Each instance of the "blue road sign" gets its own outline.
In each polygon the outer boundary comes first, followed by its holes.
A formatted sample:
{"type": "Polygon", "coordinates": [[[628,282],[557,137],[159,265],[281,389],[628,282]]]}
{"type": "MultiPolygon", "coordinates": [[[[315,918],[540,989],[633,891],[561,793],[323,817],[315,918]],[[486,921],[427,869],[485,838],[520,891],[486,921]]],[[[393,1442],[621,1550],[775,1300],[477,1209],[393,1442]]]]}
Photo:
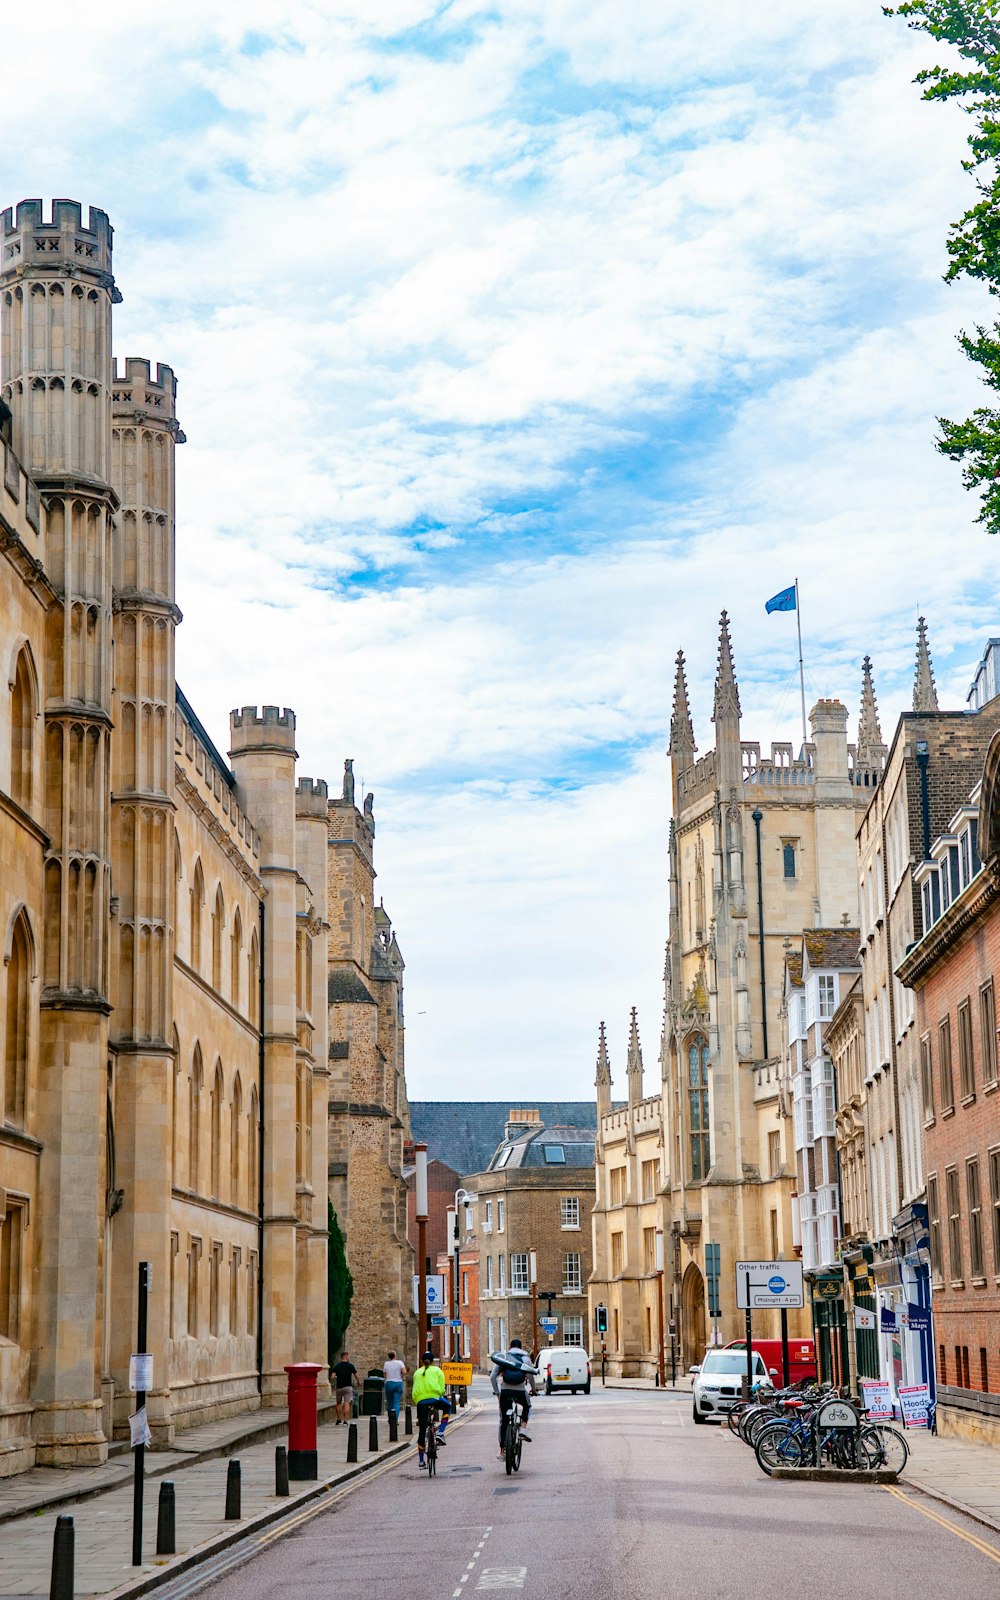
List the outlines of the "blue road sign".
{"type": "Polygon", "coordinates": [[[426,1291],[426,1296],[428,1304],[432,1304],[436,1302],[437,1298],[437,1288],[432,1284],[428,1284],[426,1291]]]}
{"type": "Polygon", "coordinates": [[[559,1325],[559,1319],[554,1316],[543,1315],[539,1319],[539,1325],[547,1332],[552,1332],[557,1330],[559,1325]]]}
{"type": "Polygon", "coordinates": [[[453,1328],[461,1328],[463,1325],[460,1319],[450,1320],[449,1326],[453,1328]]]}
{"type": "Polygon", "coordinates": [[[779,1295],[785,1291],[786,1285],[785,1279],[779,1274],[775,1274],[768,1279],[768,1288],[772,1294],[779,1295]]]}
{"type": "Polygon", "coordinates": [[[448,1321],[447,1316],[435,1314],[430,1317],[430,1323],[434,1326],[446,1326],[448,1321]]]}

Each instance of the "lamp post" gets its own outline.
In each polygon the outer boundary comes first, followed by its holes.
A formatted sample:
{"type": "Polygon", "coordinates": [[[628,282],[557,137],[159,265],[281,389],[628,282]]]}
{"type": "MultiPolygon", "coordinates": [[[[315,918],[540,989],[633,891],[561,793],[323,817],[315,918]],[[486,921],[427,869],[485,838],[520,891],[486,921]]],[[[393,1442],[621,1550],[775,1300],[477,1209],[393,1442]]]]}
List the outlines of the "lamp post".
{"type": "Polygon", "coordinates": [[[658,1380],[661,1390],[665,1385],[664,1337],[663,1294],[664,1266],[663,1243],[663,1230],[657,1230],[655,1240],[656,1250],[655,1257],[657,1288],[657,1317],[658,1335],[657,1358],[658,1380]]]}
{"type": "Polygon", "coordinates": [[[459,1234],[458,1213],[457,1207],[446,1210],[446,1233],[448,1260],[449,1286],[448,1296],[451,1312],[449,1320],[452,1325],[451,1335],[452,1360],[460,1360],[459,1341],[460,1329],[454,1325],[459,1318],[458,1308],[459,1288],[459,1234]]]}
{"type": "MultiPolygon", "coordinates": [[[[455,1191],[454,1202],[454,1222],[452,1239],[449,1247],[452,1251],[452,1266],[454,1282],[454,1297],[455,1311],[453,1320],[464,1322],[458,1309],[459,1301],[460,1257],[460,1209],[463,1204],[468,1205],[476,1199],[474,1194],[461,1187],[455,1191]]],[[[460,1343],[463,1328],[455,1327],[454,1332],[454,1357],[456,1361],[463,1359],[463,1354],[460,1343]]]]}
{"type": "Polygon", "coordinates": [[[537,1359],[538,1350],[537,1329],[538,1325],[537,1308],[538,1291],[537,1286],[537,1251],[532,1247],[529,1251],[529,1271],[532,1305],[532,1344],[531,1349],[532,1363],[537,1359]]]}
{"type": "Polygon", "coordinates": [[[427,1282],[426,1234],[428,1218],[427,1144],[419,1143],[415,1145],[416,1218],[418,1233],[418,1336],[419,1342],[418,1363],[427,1347],[427,1308],[426,1304],[427,1282]]]}

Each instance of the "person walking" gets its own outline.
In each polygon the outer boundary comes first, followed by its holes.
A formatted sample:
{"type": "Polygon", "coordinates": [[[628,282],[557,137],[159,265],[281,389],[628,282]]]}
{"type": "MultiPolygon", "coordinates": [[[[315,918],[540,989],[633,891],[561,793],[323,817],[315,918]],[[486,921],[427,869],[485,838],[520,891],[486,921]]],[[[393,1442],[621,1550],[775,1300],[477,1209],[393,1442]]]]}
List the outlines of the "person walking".
{"type": "MultiPolygon", "coordinates": [[[[434,1415],[437,1407],[447,1413],[451,1408],[445,1393],[445,1382],[442,1369],[437,1365],[432,1351],[426,1350],[423,1356],[421,1365],[414,1374],[412,1386],[412,1396],[417,1409],[418,1429],[418,1464],[421,1469],[425,1467],[425,1446],[428,1427],[433,1428],[435,1424],[434,1415]]],[[[444,1435],[448,1419],[446,1414],[442,1418],[438,1432],[439,1443],[444,1443],[444,1435]]]]}
{"type": "Polygon", "coordinates": [[[394,1350],[390,1350],[383,1368],[385,1382],[384,1386],[387,1415],[395,1415],[398,1420],[407,1370],[404,1362],[397,1358],[394,1350]]]}
{"type": "Polygon", "coordinates": [[[332,1374],[334,1379],[337,1419],[337,1425],[350,1422],[352,1414],[355,1390],[357,1386],[357,1368],[349,1361],[347,1350],[342,1350],[338,1361],[333,1365],[332,1374]]]}

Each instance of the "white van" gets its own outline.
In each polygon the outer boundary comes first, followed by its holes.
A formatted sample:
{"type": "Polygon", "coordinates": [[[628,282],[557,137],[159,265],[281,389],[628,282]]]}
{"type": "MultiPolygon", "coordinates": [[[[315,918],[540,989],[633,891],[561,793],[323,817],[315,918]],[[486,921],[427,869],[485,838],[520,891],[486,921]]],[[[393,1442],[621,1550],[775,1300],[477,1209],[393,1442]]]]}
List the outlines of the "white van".
{"type": "Polygon", "coordinates": [[[553,1346],[541,1349],[537,1357],[538,1383],[544,1385],[545,1393],[550,1394],[558,1390],[569,1390],[574,1394],[581,1390],[587,1395],[591,1390],[591,1365],[588,1352],[580,1346],[553,1346]]]}

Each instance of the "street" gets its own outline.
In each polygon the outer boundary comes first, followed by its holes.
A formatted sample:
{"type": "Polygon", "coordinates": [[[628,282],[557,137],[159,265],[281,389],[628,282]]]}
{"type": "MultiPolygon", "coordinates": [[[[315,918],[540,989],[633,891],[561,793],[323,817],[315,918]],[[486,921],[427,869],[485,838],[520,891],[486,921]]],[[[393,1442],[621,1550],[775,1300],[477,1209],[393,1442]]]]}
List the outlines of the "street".
{"type": "Polygon", "coordinates": [[[484,1380],[472,1391],[484,1408],[450,1431],[434,1482],[418,1471],[415,1456],[387,1465],[320,1512],[300,1511],[293,1531],[268,1530],[262,1549],[220,1578],[191,1574],[158,1591],[168,1600],[197,1593],[209,1600],[266,1600],[294,1593],[295,1600],[398,1600],[458,1600],[470,1591],[513,1592],[549,1600],[674,1600],[790,1594],[801,1600],[844,1594],[894,1600],[961,1594],[964,1600],[992,1600],[1000,1580],[1000,1535],[901,1485],[903,1496],[880,1487],[767,1480],[749,1451],[719,1426],[694,1427],[689,1396],[597,1388],[590,1397],[542,1396],[535,1402],[520,1475],[509,1479],[496,1455],[495,1412],[484,1380]]]}

